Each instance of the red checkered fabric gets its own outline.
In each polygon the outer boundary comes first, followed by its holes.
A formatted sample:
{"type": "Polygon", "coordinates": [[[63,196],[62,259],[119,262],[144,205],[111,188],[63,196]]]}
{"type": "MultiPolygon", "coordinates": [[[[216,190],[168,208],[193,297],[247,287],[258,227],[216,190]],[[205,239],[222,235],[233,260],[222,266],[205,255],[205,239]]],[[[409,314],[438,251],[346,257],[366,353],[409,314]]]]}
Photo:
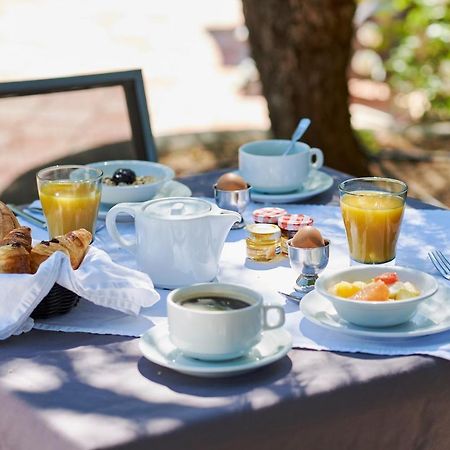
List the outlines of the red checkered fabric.
{"type": "Polygon", "coordinates": [[[266,223],[277,224],[279,218],[288,213],[285,209],[273,207],[264,207],[266,208],[261,208],[253,211],[252,216],[253,214],[253,220],[257,223],[266,223]]]}
{"type": "Polygon", "coordinates": [[[312,225],[314,221],[311,217],[306,215],[300,214],[286,214],[278,219],[278,225],[281,229],[288,230],[297,230],[303,226],[312,225]]]}

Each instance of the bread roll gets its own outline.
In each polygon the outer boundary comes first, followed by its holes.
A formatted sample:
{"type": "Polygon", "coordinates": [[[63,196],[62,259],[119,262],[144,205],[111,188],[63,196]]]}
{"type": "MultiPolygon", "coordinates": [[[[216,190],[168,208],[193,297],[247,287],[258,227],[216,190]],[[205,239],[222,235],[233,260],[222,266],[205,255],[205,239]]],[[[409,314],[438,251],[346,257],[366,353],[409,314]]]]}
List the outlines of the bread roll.
{"type": "Polygon", "coordinates": [[[16,228],[21,227],[16,217],[10,209],[4,203],[0,201],[0,240],[11,231],[16,228]]]}
{"type": "Polygon", "coordinates": [[[62,236],[59,236],[48,241],[43,241],[31,249],[31,269],[34,274],[37,271],[41,263],[50,257],[55,251],[61,251],[69,256],[72,268],[75,270],[79,267],[84,257],[92,239],[92,234],[83,228],[78,230],[72,231],[62,236]]]}
{"type": "Polygon", "coordinates": [[[17,243],[13,243],[0,246],[0,273],[31,273],[30,260],[30,254],[21,244],[17,243]]]}
{"type": "Polygon", "coordinates": [[[14,229],[4,236],[0,241],[0,246],[10,244],[16,243],[20,244],[29,252],[31,251],[32,243],[31,228],[22,226],[18,226],[20,227],[14,229]]]}

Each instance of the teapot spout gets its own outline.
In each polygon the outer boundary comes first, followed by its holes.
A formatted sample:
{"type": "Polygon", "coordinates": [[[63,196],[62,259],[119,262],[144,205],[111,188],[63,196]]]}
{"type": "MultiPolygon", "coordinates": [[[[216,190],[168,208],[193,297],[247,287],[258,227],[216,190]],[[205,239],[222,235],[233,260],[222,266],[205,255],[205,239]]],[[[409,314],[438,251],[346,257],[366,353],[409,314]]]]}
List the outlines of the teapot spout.
{"type": "Polygon", "coordinates": [[[214,248],[213,249],[215,255],[218,261],[220,257],[221,252],[227,236],[230,230],[235,223],[241,221],[241,215],[234,211],[226,210],[217,208],[215,212],[209,216],[210,225],[213,237],[214,237],[212,244],[214,248]]]}

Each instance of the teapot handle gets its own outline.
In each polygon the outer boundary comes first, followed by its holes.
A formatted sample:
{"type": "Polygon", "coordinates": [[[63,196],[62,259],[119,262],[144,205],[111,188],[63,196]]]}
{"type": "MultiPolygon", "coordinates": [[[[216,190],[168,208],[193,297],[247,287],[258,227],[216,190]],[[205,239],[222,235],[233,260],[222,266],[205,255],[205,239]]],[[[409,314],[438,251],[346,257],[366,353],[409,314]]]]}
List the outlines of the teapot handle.
{"type": "Polygon", "coordinates": [[[137,252],[136,251],[136,239],[133,240],[125,239],[122,237],[117,228],[117,216],[122,213],[129,214],[135,221],[136,209],[136,205],[132,203],[122,203],[117,205],[116,205],[109,210],[106,216],[106,227],[109,234],[111,238],[115,241],[122,247],[133,253],[137,252]]]}

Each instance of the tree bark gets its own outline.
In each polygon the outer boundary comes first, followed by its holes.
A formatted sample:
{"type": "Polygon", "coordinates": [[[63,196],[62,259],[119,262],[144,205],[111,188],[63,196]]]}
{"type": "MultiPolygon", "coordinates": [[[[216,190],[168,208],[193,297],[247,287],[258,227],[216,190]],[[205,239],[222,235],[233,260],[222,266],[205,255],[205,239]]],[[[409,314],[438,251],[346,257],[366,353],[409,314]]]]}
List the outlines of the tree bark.
{"type": "Polygon", "coordinates": [[[351,127],[348,103],[347,68],[351,52],[351,45],[353,30],[353,17],[356,7],[356,0],[243,0],[243,9],[254,60],[259,71],[264,95],[267,101],[273,134],[277,138],[290,138],[300,117],[310,117],[312,123],[304,138],[309,145],[321,148],[325,156],[325,163],[329,166],[354,175],[364,175],[368,173],[367,159],[359,147],[351,127]]]}

